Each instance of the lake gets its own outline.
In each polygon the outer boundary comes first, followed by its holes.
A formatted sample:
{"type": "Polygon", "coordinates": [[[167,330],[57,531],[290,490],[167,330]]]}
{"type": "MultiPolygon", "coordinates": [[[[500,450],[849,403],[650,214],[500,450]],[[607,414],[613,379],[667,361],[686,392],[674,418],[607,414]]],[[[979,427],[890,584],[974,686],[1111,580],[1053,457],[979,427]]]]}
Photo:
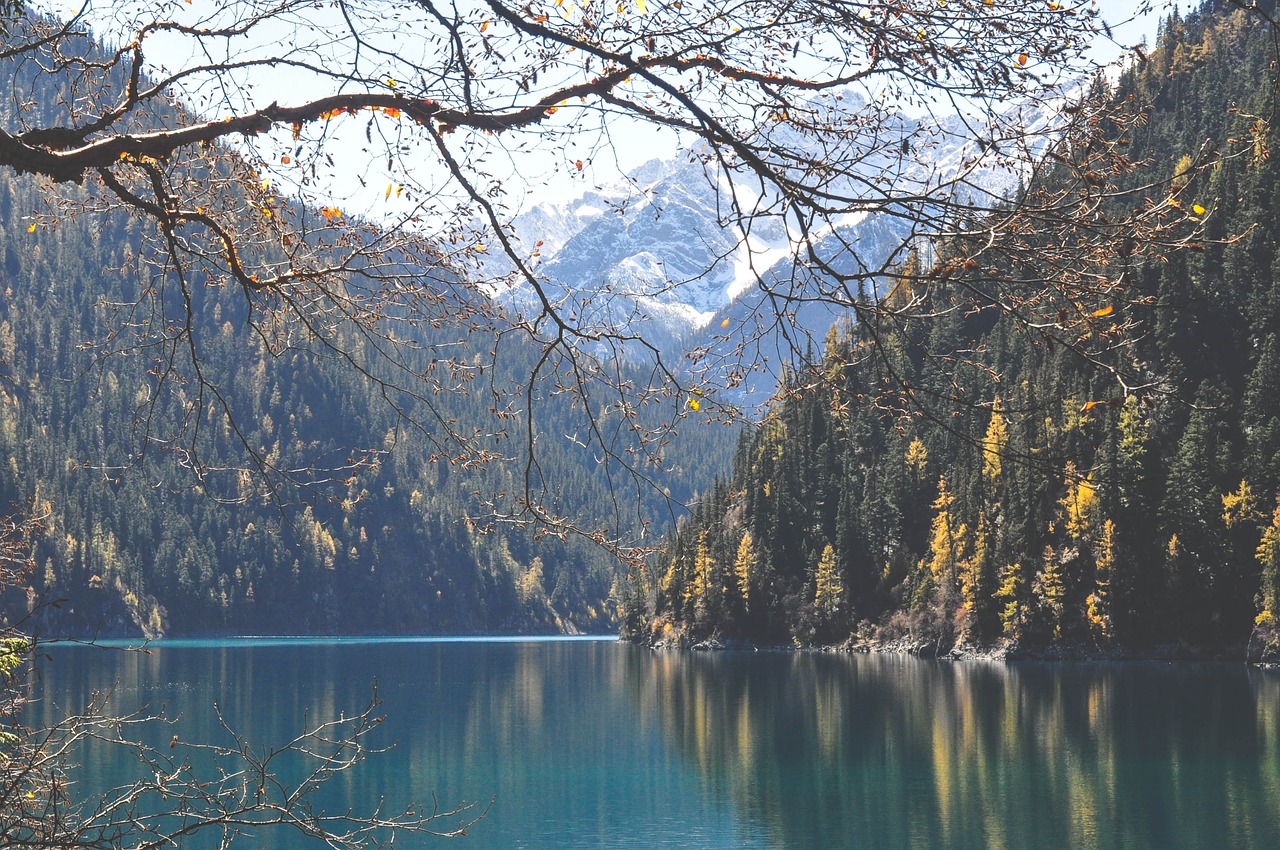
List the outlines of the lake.
{"type": "MultiPolygon", "coordinates": [[[[284,743],[310,721],[350,716],[367,704],[374,681],[384,702],[377,742],[396,745],[330,787],[332,808],[368,808],[378,801],[493,805],[466,838],[418,840],[399,846],[495,848],[930,848],[1274,848],[1280,845],[1280,673],[1231,664],[1143,663],[1108,664],[937,662],[906,657],[781,652],[696,654],[652,651],[607,640],[267,639],[161,642],[146,654],[81,647],[53,648],[45,665],[36,717],[83,707],[94,691],[111,690],[112,711],[161,710],[177,721],[145,731],[154,743],[222,740],[214,704],[230,726],[263,745],[284,743]]],[[[83,753],[82,787],[103,788],[134,778],[138,761],[119,748],[98,747],[83,753]]],[[[316,846],[297,836],[258,835],[236,847],[287,850],[316,846]]],[[[188,848],[213,846],[212,836],[188,840],[188,848]]]]}

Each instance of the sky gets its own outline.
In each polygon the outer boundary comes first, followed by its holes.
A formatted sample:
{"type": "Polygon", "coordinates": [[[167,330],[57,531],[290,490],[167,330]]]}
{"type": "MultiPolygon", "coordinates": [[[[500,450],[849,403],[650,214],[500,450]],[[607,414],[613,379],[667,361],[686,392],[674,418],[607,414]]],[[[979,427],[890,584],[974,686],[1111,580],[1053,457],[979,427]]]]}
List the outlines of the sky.
{"type": "MultiPolygon", "coordinates": [[[[316,205],[336,204],[349,213],[374,217],[408,217],[428,206],[451,204],[449,195],[428,199],[418,189],[434,183],[439,155],[422,141],[402,134],[394,121],[333,120],[325,129],[324,150],[343,164],[304,186],[301,169],[307,157],[297,155],[286,128],[250,143],[262,160],[264,169],[282,192],[316,205]],[[392,168],[388,169],[385,154],[387,138],[401,151],[392,168]]],[[[505,185],[507,201],[513,212],[541,201],[566,201],[597,185],[612,183],[652,158],[672,158],[685,143],[672,132],[632,122],[614,124],[567,136],[540,148],[516,153],[505,149],[506,138],[491,144],[485,161],[495,181],[505,185]]],[[[224,85],[188,93],[187,105],[198,110],[225,111],[228,101],[290,104],[320,90],[305,74],[276,69],[269,74],[243,78],[238,90],[229,96],[224,85]]],[[[1099,42],[1094,56],[1100,63],[1121,60],[1123,49],[1152,39],[1158,22],[1172,4],[1169,0],[1102,0],[1098,4],[1103,19],[1111,25],[1112,42],[1099,42]]],[[[104,28],[135,10],[158,6],[180,20],[210,22],[226,0],[89,0],[94,19],[104,28]]],[[[323,43],[326,31],[341,32],[342,23],[333,7],[319,2],[306,8],[307,22],[315,26],[310,41],[295,48],[311,56],[332,48],[323,43]]],[[[263,51],[278,51],[297,30],[283,25],[277,30],[266,29],[257,44],[244,40],[232,42],[239,58],[263,51]]],[[[158,39],[151,55],[158,66],[177,67],[186,62],[204,60],[180,41],[158,39]]],[[[412,30],[408,23],[389,18],[377,36],[406,55],[430,48],[405,42],[401,34],[412,30]]],[[[82,5],[65,0],[35,0],[32,8],[50,8],[63,14],[82,5]]],[[[398,3],[398,14],[412,14],[413,3],[398,3]]]]}

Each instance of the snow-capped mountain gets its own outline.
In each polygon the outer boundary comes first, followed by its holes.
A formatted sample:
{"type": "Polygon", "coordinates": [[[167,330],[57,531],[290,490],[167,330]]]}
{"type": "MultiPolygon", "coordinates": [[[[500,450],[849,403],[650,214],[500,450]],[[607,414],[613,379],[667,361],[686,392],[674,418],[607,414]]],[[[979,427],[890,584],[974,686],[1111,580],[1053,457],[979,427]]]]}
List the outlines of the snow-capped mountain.
{"type": "MultiPolygon", "coordinates": [[[[897,192],[912,183],[923,193],[954,192],[998,197],[1010,192],[1021,175],[1015,168],[1003,167],[961,128],[926,131],[918,122],[902,117],[882,123],[876,135],[852,137],[813,154],[839,165],[827,185],[835,193],[868,199],[867,207],[835,212],[802,238],[777,215],[743,216],[744,211],[770,208],[769,201],[749,192],[747,181],[730,181],[705,163],[698,148],[666,161],[651,161],[614,185],[599,187],[570,202],[538,204],[514,218],[514,231],[545,296],[580,327],[638,334],[673,361],[691,351],[700,352],[711,383],[736,386],[736,401],[755,403],[772,393],[779,368],[810,348],[820,351],[825,332],[843,311],[830,303],[858,295],[825,285],[808,260],[816,254],[831,268],[862,277],[874,296],[876,271],[903,260],[909,245],[921,239],[912,212],[888,201],[890,184],[897,192]]],[[[505,305],[532,317],[541,308],[538,295],[527,282],[517,282],[498,296],[505,305]]],[[[1019,116],[1019,133],[1052,127],[1052,112],[1019,116]]],[[[622,346],[622,356],[646,357],[647,349],[622,346]]],[[[778,142],[802,150],[805,139],[787,138],[778,142]]],[[[503,258],[490,258],[490,272],[502,268],[503,258]]]]}
{"type": "MultiPolygon", "coordinates": [[[[617,184],[588,192],[568,204],[541,204],[519,215],[513,224],[522,247],[531,253],[535,247],[542,261],[534,267],[546,294],[581,325],[596,328],[623,328],[643,335],[668,354],[682,348],[696,331],[707,326],[729,300],[739,271],[735,265],[742,237],[730,225],[725,196],[694,153],[666,161],[651,161],[617,184]]],[[[515,285],[499,297],[508,305],[525,312],[536,311],[539,301],[527,282],[515,285]]],[[[771,234],[778,247],[786,246],[786,235],[782,232],[771,234]]]]}

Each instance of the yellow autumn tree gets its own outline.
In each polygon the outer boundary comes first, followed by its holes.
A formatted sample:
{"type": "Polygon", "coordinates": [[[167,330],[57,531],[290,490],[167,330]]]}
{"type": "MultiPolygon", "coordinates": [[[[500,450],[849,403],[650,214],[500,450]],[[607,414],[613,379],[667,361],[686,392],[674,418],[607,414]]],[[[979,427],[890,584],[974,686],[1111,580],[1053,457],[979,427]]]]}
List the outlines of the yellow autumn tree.
{"type": "Polygon", "coordinates": [[[1112,605],[1112,585],[1115,560],[1115,524],[1109,519],[1104,522],[1097,546],[1095,561],[1095,589],[1086,599],[1086,613],[1087,619],[1096,634],[1104,640],[1109,641],[1113,638],[1112,605]]]}
{"type": "Polygon", "coordinates": [[[692,576],[684,591],[684,602],[696,608],[706,606],[711,582],[713,563],[705,531],[700,531],[694,561],[692,576]]]}
{"type": "Polygon", "coordinates": [[[743,606],[749,610],[750,602],[750,589],[754,578],[755,564],[755,555],[753,541],[751,534],[748,530],[743,536],[739,544],[734,563],[733,576],[743,606]]]}
{"type": "Polygon", "coordinates": [[[984,478],[989,482],[993,483],[999,478],[1002,468],[1002,458],[1008,442],[1009,436],[1007,424],[1003,414],[1003,406],[1000,398],[996,397],[993,403],[990,423],[982,443],[982,448],[984,464],[983,469],[984,478]]]}
{"type": "Polygon", "coordinates": [[[829,622],[844,608],[846,594],[833,546],[826,544],[817,565],[815,580],[815,595],[814,608],[819,620],[829,622]]]}
{"type": "Polygon", "coordinates": [[[1096,486],[1089,475],[1080,476],[1073,462],[1068,462],[1065,470],[1066,492],[1060,504],[1066,532],[1074,541],[1081,541],[1087,536],[1092,526],[1092,515],[1097,496],[1096,486]]]}
{"type": "Polygon", "coordinates": [[[678,579],[678,557],[673,555],[670,559],[666,570],[660,582],[660,590],[663,595],[670,595],[672,591],[675,587],[678,579]]]}
{"type": "Polygon", "coordinates": [[[957,522],[953,513],[954,496],[949,492],[945,476],[939,479],[939,494],[932,506],[935,513],[931,526],[928,555],[921,563],[922,578],[920,588],[931,586],[937,588],[945,605],[952,605],[959,590],[958,581],[959,566],[965,555],[968,545],[969,530],[966,524],[957,522]]]}
{"type": "Polygon", "coordinates": [[[517,580],[517,592],[522,604],[527,605],[543,597],[544,593],[543,583],[544,579],[543,563],[541,557],[534,557],[526,570],[521,573],[517,580]]]}
{"type": "Polygon", "coordinates": [[[1278,503],[1270,523],[1264,530],[1256,552],[1256,556],[1261,568],[1260,611],[1256,620],[1256,625],[1273,633],[1280,624],[1280,503],[1278,503]]]}
{"type": "Polygon", "coordinates": [[[1037,575],[1033,590],[1034,590],[1040,613],[1054,638],[1061,637],[1065,608],[1065,588],[1062,562],[1051,547],[1045,547],[1041,569],[1037,575]]]}
{"type": "Polygon", "coordinates": [[[960,616],[961,636],[967,639],[982,638],[978,614],[980,606],[988,596],[988,568],[987,563],[993,531],[987,512],[980,512],[970,550],[959,564],[958,577],[961,603],[960,616]]]}
{"type": "Polygon", "coordinates": [[[1014,562],[1005,566],[1000,576],[1000,586],[994,596],[1001,604],[998,613],[1004,636],[1011,639],[1022,637],[1027,619],[1028,610],[1026,602],[1026,579],[1024,565],[1020,562],[1014,562]]]}
{"type": "Polygon", "coordinates": [[[1222,497],[1223,512],[1222,516],[1225,526],[1229,529],[1260,518],[1260,515],[1252,489],[1246,480],[1242,479],[1238,488],[1230,493],[1225,493],[1222,497]]]}

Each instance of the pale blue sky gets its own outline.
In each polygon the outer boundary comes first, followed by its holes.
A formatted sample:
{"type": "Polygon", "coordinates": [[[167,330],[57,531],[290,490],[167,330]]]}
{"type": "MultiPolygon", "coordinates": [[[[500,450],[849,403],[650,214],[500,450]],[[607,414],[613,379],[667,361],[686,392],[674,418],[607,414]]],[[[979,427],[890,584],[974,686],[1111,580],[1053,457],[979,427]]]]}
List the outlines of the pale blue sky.
{"type": "MultiPolygon", "coordinates": [[[[496,177],[506,182],[515,207],[527,206],[532,201],[573,198],[596,184],[610,182],[652,158],[673,156],[682,145],[674,133],[631,122],[619,123],[606,132],[576,132],[531,154],[515,157],[506,150],[507,138],[493,141],[488,164],[496,177]],[[581,172],[571,165],[580,159],[587,165],[581,172]],[[518,175],[522,172],[529,188],[519,188],[523,182],[518,175]]],[[[431,183],[433,152],[417,144],[389,171],[384,153],[361,154],[366,144],[363,128],[336,121],[326,149],[340,152],[344,167],[305,193],[312,203],[333,201],[351,212],[381,216],[390,213],[410,214],[413,205],[385,195],[387,185],[431,183]]],[[[1127,47],[1152,38],[1158,21],[1173,5],[1172,0],[1102,0],[1097,5],[1104,19],[1111,23],[1114,40],[1127,47]]],[[[269,78],[252,80],[239,87],[239,96],[251,98],[254,103],[291,102],[320,93],[312,80],[296,79],[283,72],[274,72],[269,78]]],[[[149,0],[89,0],[100,11],[94,18],[100,21],[128,16],[129,10],[161,5],[169,13],[199,19],[220,7],[229,8],[224,0],[193,0],[164,4],[149,0]]],[[[283,194],[303,191],[291,182],[290,170],[278,165],[291,144],[286,130],[250,142],[275,171],[283,194]]],[[[84,0],[32,0],[31,5],[62,11],[79,6],[84,0]]],[[[178,44],[171,54],[160,48],[154,55],[175,65],[194,59],[178,44]]],[[[1100,44],[1098,61],[1114,61],[1123,55],[1115,44],[1100,44]]],[[[278,45],[236,44],[236,49],[247,51],[280,49],[278,45]]],[[[203,106],[198,102],[188,104],[197,109],[210,108],[216,113],[223,110],[212,100],[203,106]]],[[[307,14],[312,17],[327,13],[320,4],[307,14]]],[[[215,87],[220,96],[227,89],[215,87]]],[[[409,47],[400,41],[396,49],[409,47]]]]}

